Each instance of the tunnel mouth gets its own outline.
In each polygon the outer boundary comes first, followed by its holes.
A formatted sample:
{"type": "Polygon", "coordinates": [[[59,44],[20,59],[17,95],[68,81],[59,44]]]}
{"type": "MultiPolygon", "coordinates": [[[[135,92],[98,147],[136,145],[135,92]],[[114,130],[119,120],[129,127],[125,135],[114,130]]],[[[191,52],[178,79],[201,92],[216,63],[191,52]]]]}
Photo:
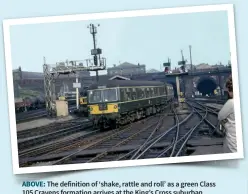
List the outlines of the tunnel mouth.
{"type": "Polygon", "coordinates": [[[199,80],[199,82],[197,86],[197,90],[205,96],[206,95],[210,95],[208,96],[214,95],[214,91],[217,87],[216,81],[214,79],[210,78],[201,78],[203,79],[199,80]]]}

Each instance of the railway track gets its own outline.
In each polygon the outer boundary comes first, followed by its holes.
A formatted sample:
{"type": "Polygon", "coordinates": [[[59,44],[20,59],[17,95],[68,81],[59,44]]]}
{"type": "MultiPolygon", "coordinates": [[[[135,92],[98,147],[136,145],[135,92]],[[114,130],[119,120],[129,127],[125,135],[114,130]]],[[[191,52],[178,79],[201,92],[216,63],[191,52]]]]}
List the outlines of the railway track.
{"type": "MultiPolygon", "coordinates": [[[[116,131],[110,135],[104,137],[99,139],[98,140],[86,145],[86,146],[81,148],[70,154],[64,157],[59,160],[52,163],[54,165],[63,164],[69,161],[70,162],[74,162],[71,160],[77,160],[80,152],[85,151],[88,153],[97,149],[105,148],[106,149],[112,149],[113,147],[117,147],[123,145],[136,136],[147,129],[152,125],[156,125],[157,123],[157,116],[155,116],[155,120],[155,121],[152,120],[153,116],[148,119],[153,121],[152,122],[149,126],[144,129],[140,130],[137,130],[137,124],[141,122],[129,124],[122,129],[116,131]]],[[[83,158],[84,159],[80,158],[80,162],[82,162],[81,160],[84,160],[84,162],[88,162],[87,161],[92,159],[92,157],[86,158],[88,157],[83,156],[83,158]]]]}
{"type": "Polygon", "coordinates": [[[181,140],[179,139],[178,141],[179,131],[179,126],[186,122],[193,116],[193,112],[192,112],[186,116],[183,120],[179,121],[178,116],[177,116],[175,111],[174,110],[175,116],[176,124],[164,132],[154,137],[150,140],[142,145],[131,151],[119,157],[117,160],[128,160],[130,159],[135,160],[143,158],[155,158],[167,152],[171,149],[175,150],[175,142],[177,142],[181,140]],[[158,151],[156,150],[160,150],[160,152],[158,151]],[[176,136],[176,138],[173,137],[176,136]]]}
{"type": "Polygon", "coordinates": [[[82,123],[70,123],[65,126],[57,125],[59,126],[53,125],[44,130],[41,134],[18,140],[18,145],[19,153],[25,152],[25,150],[29,149],[32,147],[39,146],[37,145],[43,144],[50,141],[54,141],[59,138],[75,133],[76,133],[87,128],[92,127],[92,123],[89,121],[82,123]],[[44,133],[44,131],[46,132],[48,133],[44,133]]]}
{"type": "MultiPolygon", "coordinates": [[[[33,110],[25,112],[19,113],[16,114],[16,122],[17,124],[26,122],[38,119],[47,117],[47,113],[45,109],[36,109],[38,110],[33,110]]],[[[76,111],[76,107],[75,106],[71,106],[70,105],[69,110],[70,113],[74,111],[75,109],[76,111]]]]}
{"type": "Polygon", "coordinates": [[[30,121],[37,119],[43,118],[47,116],[47,114],[45,110],[46,109],[36,109],[38,110],[33,110],[26,112],[16,114],[16,122],[17,124],[30,121]]]}
{"type": "Polygon", "coordinates": [[[117,160],[118,156],[133,147],[136,148],[140,145],[145,145],[152,137],[156,136],[166,129],[161,129],[164,124],[164,122],[166,115],[163,115],[151,122],[146,124],[147,125],[138,131],[136,127],[131,128],[129,127],[120,134],[115,134],[110,138],[100,142],[96,142],[92,145],[90,145],[84,148],[53,163],[53,165],[68,163],[87,163],[91,162],[112,161],[117,160]]]}
{"type": "Polygon", "coordinates": [[[19,154],[20,157],[34,157],[43,154],[42,157],[47,156],[55,154],[58,154],[62,152],[70,150],[74,148],[77,148],[97,140],[100,138],[100,139],[109,137],[114,132],[119,131],[122,129],[118,129],[114,131],[108,131],[99,133],[96,132],[100,132],[100,130],[93,130],[92,132],[92,126],[87,126],[83,132],[88,131],[86,132],[91,131],[90,132],[86,134],[81,132],[76,133],[68,137],[64,137],[64,138],[57,141],[54,141],[50,143],[44,144],[40,146],[34,147],[30,149],[28,149],[19,154]],[[97,134],[93,136],[88,136],[94,134],[96,133],[97,133],[97,134]]]}
{"type": "MultiPolygon", "coordinates": [[[[61,158],[60,159],[53,162],[52,164],[62,164],[69,160],[73,159],[75,157],[79,154],[84,151],[88,152],[93,151],[98,148],[98,149],[102,146],[109,143],[108,142],[109,140],[118,141],[119,138],[124,139],[124,136],[128,134],[127,133],[131,134],[135,131],[137,131],[135,127],[136,126],[140,124],[144,125],[142,120],[136,123],[130,124],[127,126],[121,127],[121,128],[109,131],[98,133],[96,135],[92,135],[86,138],[79,140],[69,142],[65,143],[60,142],[61,147],[59,149],[51,151],[50,153],[48,150],[48,153],[41,156],[38,156],[37,149],[32,149],[32,153],[37,156],[33,157],[29,157],[33,155],[29,151],[29,153],[25,155],[22,155],[22,160],[21,158],[20,165],[22,166],[26,165],[40,161],[48,161],[53,160],[57,158],[61,158]]],[[[147,118],[146,122],[151,120],[157,117],[158,116],[152,116],[154,117],[147,118]]],[[[41,152],[47,152],[47,147],[42,147],[43,151],[41,152]]],[[[157,120],[152,123],[156,124],[157,120]]],[[[135,136],[133,133],[133,137],[135,136]]]]}
{"type": "MultiPolygon", "coordinates": [[[[195,132],[201,130],[206,126],[203,125],[203,121],[206,121],[211,128],[216,128],[206,117],[208,113],[207,108],[205,108],[204,115],[195,109],[195,106],[192,106],[192,113],[185,118],[180,122],[177,115],[175,112],[176,124],[161,135],[157,136],[148,142],[146,146],[142,146],[125,154],[118,158],[118,160],[142,159],[147,158],[173,157],[176,157],[184,155],[186,150],[185,150],[187,142],[191,137],[200,138],[200,135],[195,132]],[[200,118],[200,121],[197,121],[194,116],[190,123],[197,123],[191,127],[187,127],[186,124],[189,123],[190,119],[196,112],[200,118]],[[166,146],[161,142],[168,142],[166,146]]],[[[209,130],[208,126],[206,130],[209,130]]]]}
{"type": "Polygon", "coordinates": [[[192,106],[196,109],[196,113],[197,112],[199,116],[201,114],[198,112],[204,109],[207,109],[208,114],[204,120],[205,124],[209,126],[209,130],[205,131],[204,130],[201,132],[204,132],[210,136],[208,137],[215,137],[213,136],[219,137],[223,137],[223,134],[218,130],[216,129],[219,129],[218,116],[218,109],[211,108],[203,104],[196,102],[195,101],[195,105],[190,105],[192,106]]]}
{"type": "Polygon", "coordinates": [[[217,97],[212,98],[208,97],[209,98],[200,97],[202,98],[196,97],[194,98],[188,98],[188,100],[194,101],[207,103],[211,103],[224,104],[227,100],[227,98],[217,98],[219,97],[215,98],[217,97]]]}
{"type": "Polygon", "coordinates": [[[143,128],[141,130],[137,130],[138,125],[130,125],[123,130],[119,133],[115,133],[111,136],[107,138],[102,139],[98,141],[81,149],[53,163],[53,165],[58,164],[68,163],[68,162],[72,163],[76,163],[101,161],[105,161],[109,159],[109,154],[130,146],[129,145],[133,146],[133,145],[137,146],[141,142],[147,139],[148,136],[151,137],[157,133],[162,133],[159,131],[164,123],[164,118],[165,120],[166,115],[159,116],[157,115],[155,120],[149,122],[147,121],[143,124],[143,128]],[[144,127],[144,124],[148,126],[144,127]]]}
{"type": "Polygon", "coordinates": [[[52,133],[50,132],[56,131],[60,128],[64,128],[70,126],[73,122],[78,120],[79,119],[74,119],[67,122],[63,122],[51,123],[51,124],[39,127],[27,129],[19,131],[17,131],[17,139],[19,140],[28,138],[36,136],[39,136],[48,133],[52,133]]]}
{"type": "Polygon", "coordinates": [[[149,118],[144,121],[140,121],[137,123],[130,124],[122,128],[97,134],[81,140],[68,142],[61,145],[59,149],[47,152],[47,154],[40,156],[25,158],[27,160],[24,163],[30,164],[38,162],[45,162],[49,161],[50,165],[54,165],[78,163],[84,163],[108,161],[133,160],[149,158],[172,157],[177,157],[187,155],[187,142],[191,139],[198,139],[204,136],[210,136],[216,128],[216,116],[218,113],[214,110],[198,102],[187,102],[187,105],[191,108],[191,112],[187,114],[180,114],[174,109],[174,121],[168,122],[168,116],[161,114],[149,118]]]}
{"type": "MultiPolygon", "coordinates": [[[[199,137],[199,134],[194,134],[197,130],[201,130],[207,126],[202,125],[204,120],[209,124],[211,128],[216,128],[206,117],[208,113],[208,109],[206,107],[204,115],[203,115],[193,107],[192,113],[185,118],[181,121],[179,121],[178,117],[175,112],[176,124],[168,130],[161,134],[156,136],[156,134],[153,139],[151,134],[146,141],[134,150],[130,151],[126,154],[122,154],[117,160],[123,160],[151,158],[164,157],[175,157],[179,156],[184,155],[185,150],[184,149],[188,140],[194,135],[199,137]],[[184,123],[188,124],[190,117],[191,119],[191,123],[197,123],[197,124],[189,128],[184,123]],[[191,118],[195,112],[201,118],[198,123],[196,117],[191,118]]],[[[115,154],[102,161],[106,161],[110,160],[113,161],[119,155],[115,154]]],[[[97,159],[97,155],[96,158],[89,160],[91,162],[97,159]]],[[[118,151],[124,151],[123,149],[118,151]]],[[[100,156],[103,154],[102,152],[100,156]]]]}
{"type": "Polygon", "coordinates": [[[114,143],[112,138],[111,143],[110,145],[108,142],[107,142],[99,146],[98,144],[97,148],[103,148],[104,146],[105,150],[107,146],[107,150],[106,151],[96,155],[95,157],[88,159],[85,161],[86,163],[93,162],[106,161],[106,158],[111,160],[112,158],[113,157],[108,157],[109,153],[114,152],[112,151],[119,147],[125,145],[131,141],[136,141],[138,140],[134,138],[138,136],[139,140],[141,139],[145,139],[149,134],[149,137],[148,138],[153,136],[154,133],[162,126],[165,116],[160,116],[158,121],[156,121],[140,130],[136,130],[136,132],[128,134],[128,133],[123,134],[122,136],[116,137],[115,136],[114,143]]]}
{"type": "MultiPolygon", "coordinates": [[[[64,147],[68,146],[68,144],[79,141],[81,141],[92,136],[97,133],[101,131],[97,130],[95,130],[93,131],[85,129],[85,131],[76,133],[68,137],[60,139],[58,141],[45,144],[35,147],[28,149],[19,153],[19,163],[20,167],[22,167],[27,166],[30,161],[30,157],[32,157],[34,158],[40,155],[46,156],[53,152],[54,150],[59,149],[62,147],[64,147]]],[[[91,126],[90,128],[87,129],[91,129],[91,126]]]]}

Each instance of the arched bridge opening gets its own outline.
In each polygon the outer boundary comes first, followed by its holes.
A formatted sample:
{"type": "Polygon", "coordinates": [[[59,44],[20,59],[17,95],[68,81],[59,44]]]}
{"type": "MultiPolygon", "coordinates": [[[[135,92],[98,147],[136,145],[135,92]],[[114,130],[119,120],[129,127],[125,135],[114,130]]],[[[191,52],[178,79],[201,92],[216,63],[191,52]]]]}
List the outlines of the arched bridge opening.
{"type": "Polygon", "coordinates": [[[174,97],[177,98],[178,94],[177,95],[177,90],[176,83],[172,81],[167,81],[167,83],[172,85],[173,87],[174,93],[174,97]]]}
{"type": "Polygon", "coordinates": [[[201,78],[198,82],[197,86],[197,90],[205,96],[206,95],[214,95],[214,91],[217,87],[217,84],[215,80],[211,77],[205,77],[201,78]]]}
{"type": "Polygon", "coordinates": [[[172,85],[174,92],[174,96],[176,99],[178,95],[177,92],[176,81],[176,77],[166,77],[166,79],[163,75],[163,77],[157,77],[153,76],[151,79],[151,81],[156,81],[165,82],[172,85]]]}

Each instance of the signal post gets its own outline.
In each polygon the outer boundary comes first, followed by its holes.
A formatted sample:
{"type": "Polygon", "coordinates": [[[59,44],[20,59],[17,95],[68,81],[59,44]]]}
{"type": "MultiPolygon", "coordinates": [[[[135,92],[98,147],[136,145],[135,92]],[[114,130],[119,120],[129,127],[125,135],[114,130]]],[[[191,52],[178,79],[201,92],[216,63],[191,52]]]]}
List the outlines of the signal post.
{"type": "MultiPolygon", "coordinates": [[[[77,60],[70,60],[72,61],[67,60],[64,62],[58,62],[55,64],[47,64],[44,56],[44,60],[43,68],[44,78],[44,87],[45,93],[46,109],[48,116],[49,116],[53,117],[57,115],[56,100],[55,85],[55,81],[59,76],[60,75],[65,75],[76,74],[81,71],[95,71],[97,80],[98,82],[98,71],[101,70],[105,70],[106,68],[106,58],[99,56],[102,54],[102,50],[96,47],[95,34],[96,36],[97,29],[95,25],[91,24],[87,27],[90,28],[90,32],[93,36],[94,49],[91,50],[91,54],[93,55],[93,59],[77,60]]],[[[77,108],[79,108],[79,88],[81,88],[81,83],[78,82],[78,75],[76,75],[76,81],[77,82],[73,83],[73,88],[77,89],[76,90],[77,96],[77,108]]]]}

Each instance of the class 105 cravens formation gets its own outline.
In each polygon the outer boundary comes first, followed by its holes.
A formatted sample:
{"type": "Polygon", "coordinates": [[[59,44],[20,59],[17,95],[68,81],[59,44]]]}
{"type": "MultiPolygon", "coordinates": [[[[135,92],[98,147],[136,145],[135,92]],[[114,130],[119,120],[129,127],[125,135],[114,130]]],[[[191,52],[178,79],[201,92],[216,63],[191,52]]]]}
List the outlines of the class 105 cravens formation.
{"type": "Polygon", "coordinates": [[[164,111],[170,105],[174,98],[174,90],[172,85],[166,83],[154,81],[144,81],[122,80],[110,80],[103,84],[100,83],[96,84],[92,84],[88,89],[87,94],[87,104],[88,114],[89,118],[93,121],[95,127],[102,129],[109,128],[107,127],[115,128],[121,125],[127,124],[148,116],[164,111]]]}

